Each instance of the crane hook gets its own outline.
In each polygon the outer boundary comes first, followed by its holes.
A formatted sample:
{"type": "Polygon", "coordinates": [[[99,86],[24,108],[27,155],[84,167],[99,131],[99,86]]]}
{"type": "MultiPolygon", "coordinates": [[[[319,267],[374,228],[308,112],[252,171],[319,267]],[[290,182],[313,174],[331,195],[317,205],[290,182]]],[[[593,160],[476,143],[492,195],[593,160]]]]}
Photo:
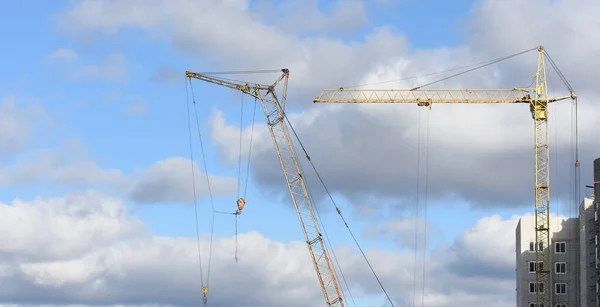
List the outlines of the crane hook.
{"type": "Polygon", "coordinates": [[[201,290],[203,294],[203,302],[205,306],[207,304],[207,300],[208,286],[203,286],[201,289],[201,290]]]}

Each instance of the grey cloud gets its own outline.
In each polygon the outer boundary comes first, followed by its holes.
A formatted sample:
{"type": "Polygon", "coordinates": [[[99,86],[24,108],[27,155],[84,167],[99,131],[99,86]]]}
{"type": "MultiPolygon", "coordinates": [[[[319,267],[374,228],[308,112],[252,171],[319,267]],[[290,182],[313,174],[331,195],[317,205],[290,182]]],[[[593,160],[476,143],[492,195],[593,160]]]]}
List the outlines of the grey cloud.
{"type": "Polygon", "coordinates": [[[155,69],[150,79],[152,82],[159,83],[172,83],[183,80],[183,70],[180,71],[173,67],[165,65],[155,69]]]}
{"type": "Polygon", "coordinates": [[[321,11],[319,5],[324,5],[319,0],[289,1],[275,4],[264,0],[253,3],[251,11],[254,13],[255,18],[263,20],[268,24],[282,29],[287,33],[293,33],[297,35],[307,35],[314,34],[322,36],[328,34],[343,34],[341,35],[353,34],[358,30],[367,25],[368,21],[366,4],[362,1],[357,0],[347,1],[348,0],[326,3],[333,8],[328,7],[326,11],[321,11]],[[264,16],[270,16],[266,19],[264,16]]]}
{"type": "MultiPolygon", "coordinates": [[[[36,150],[22,154],[14,165],[0,167],[0,186],[25,186],[41,182],[54,187],[87,188],[92,187],[97,188],[115,195],[119,195],[141,204],[182,202],[191,203],[193,199],[192,172],[192,165],[189,159],[177,157],[166,158],[155,163],[142,170],[129,174],[115,168],[102,168],[89,155],[83,143],[74,141],[61,144],[59,147],[41,150],[36,150]]],[[[209,174],[213,195],[217,197],[228,195],[234,191],[237,181],[231,177],[209,174]]],[[[194,163],[196,191],[198,197],[208,196],[208,185],[206,181],[206,174],[194,163]]]]}
{"type": "Polygon", "coordinates": [[[95,79],[111,81],[125,81],[128,77],[127,71],[125,66],[126,64],[126,60],[124,55],[120,53],[112,53],[100,62],[96,64],[91,64],[83,65],[76,70],[74,77],[78,79],[95,79]]]}
{"type": "Polygon", "coordinates": [[[82,187],[95,183],[112,183],[120,180],[124,177],[122,171],[117,169],[102,169],[88,155],[86,148],[81,142],[73,141],[61,143],[57,148],[39,149],[23,152],[14,164],[9,166],[3,166],[0,178],[0,184],[5,186],[22,185],[26,185],[38,182],[48,181],[56,184],[65,184],[82,187]]]}
{"type": "MultiPolygon", "coordinates": [[[[456,121],[459,110],[434,106],[430,116],[428,181],[429,200],[434,201],[463,200],[478,206],[522,207],[531,205],[533,192],[533,152],[531,148],[533,140],[531,119],[525,110],[519,114],[498,106],[476,110],[478,106],[463,106],[460,112],[466,115],[461,122],[456,121]],[[510,119],[510,114],[517,115],[510,119]]],[[[400,197],[406,207],[415,199],[417,176],[417,132],[418,122],[415,115],[418,111],[416,106],[393,106],[387,105],[380,108],[376,106],[349,106],[345,109],[323,106],[317,111],[307,112],[297,119],[290,119],[331,192],[343,194],[355,204],[365,201],[366,194],[373,193],[383,198],[400,197]]],[[[285,183],[269,136],[265,134],[266,127],[261,123],[259,128],[255,127],[254,145],[252,157],[253,178],[260,184],[272,191],[285,191],[285,183]]],[[[551,169],[552,197],[565,199],[569,194],[569,169],[573,165],[567,145],[569,130],[557,130],[559,126],[551,126],[550,133],[559,136],[550,138],[551,146],[551,169]]],[[[587,121],[580,126],[581,166],[582,181],[591,177],[590,163],[599,151],[598,143],[592,141],[593,121],[587,121]]],[[[237,155],[237,148],[228,147],[232,138],[239,138],[239,133],[222,120],[217,112],[213,118],[213,140],[226,158],[231,159],[237,155]]],[[[302,153],[298,157],[302,162],[306,180],[315,188],[313,192],[317,198],[323,196],[323,190],[302,153]]],[[[425,130],[426,110],[422,110],[421,144],[420,171],[421,188],[425,189],[425,130]]],[[[588,116],[600,113],[588,107],[588,116]]]]}
{"type": "Polygon", "coordinates": [[[426,234],[428,239],[435,237],[439,234],[439,230],[432,225],[421,218],[417,219],[413,217],[402,217],[397,219],[392,219],[380,226],[378,222],[374,226],[366,228],[363,232],[367,239],[380,239],[384,240],[390,237],[393,239],[400,248],[415,249],[415,247],[420,250],[424,250],[423,239],[426,234]],[[416,228],[417,232],[417,238],[416,243],[414,233],[416,228]]]}
{"type": "MultiPolygon", "coordinates": [[[[192,198],[193,191],[192,182],[192,167],[189,159],[181,158],[170,158],[158,162],[145,170],[141,173],[135,175],[130,189],[129,196],[132,200],[142,203],[181,202],[189,202],[192,198]]],[[[213,196],[223,196],[233,192],[236,185],[236,180],[231,177],[209,175],[213,196]]],[[[194,165],[195,173],[196,190],[199,195],[208,195],[208,185],[205,173],[199,170],[195,163],[194,165]]]]}
{"type": "Polygon", "coordinates": [[[127,60],[123,54],[116,52],[108,54],[102,59],[96,63],[85,63],[80,60],[77,53],[73,49],[60,48],[52,52],[48,57],[49,60],[48,65],[53,71],[55,76],[64,77],[70,81],[90,80],[115,81],[125,81],[128,77],[126,68],[127,60]]]}

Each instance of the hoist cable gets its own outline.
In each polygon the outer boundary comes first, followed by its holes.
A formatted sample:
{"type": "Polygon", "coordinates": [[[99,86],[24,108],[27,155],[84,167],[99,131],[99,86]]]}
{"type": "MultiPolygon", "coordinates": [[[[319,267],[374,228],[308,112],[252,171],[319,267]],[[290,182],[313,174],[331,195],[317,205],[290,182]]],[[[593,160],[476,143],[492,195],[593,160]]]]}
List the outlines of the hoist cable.
{"type": "Polygon", "coordinates": [[[244,198],[245,200],[247,194],[248,180],[250,176],[250,168],[251,156],[253,141],[253,137],[255,122],[257,103],[257,98],[255,98],[254,101],[254,105],[252,121],[251,128],[250,141],[248,155],[247,161],[246,176],[244,191],[244,198]]]}
{"type": "MultiPolygon", "coordinates": [[[[242,145],[243,133],[244,97],[245,93],[241,92],[240,115],[240,125],[239,142],[238,163],[238,167],[237,190],[238,200],[240,197],[240,192],[242,161],[242,145]]],[[[236,214],[234,215],[235,235],[235,251],[234,258],[237,264],[238,260],[238,215],[236,214]]]]}
{"type": "Polygon", "coordinates": [[[307,152],[303,144],[292,125],[286,113],[282,111],[283,115],[296,139],[301,147],[304,154],[311,165],[313,170],[317,176],[325,190],[328,197],[331,201],[335,208],[338,214],[341,218],[359,250],[379,285],[392,307],[396,306],[393,303],[393,302],[385,289],[381,281],[375,272],[372,266],[362,248],[358,242],[354,234],[350,228],[341,211],[334,199],[328,188],[310,157],[307,152]]]}
{"type": "Polygon", "coordinates": [[[414,239],[414,256],[413,279],[413,296],[412,307],[415,307],[416,299],[417,268],[418,239],[419,212],[420,210],[420,174],[421,164],[420,160],[421,154],[420,149],[421,151],[421,108],[418,108],[417,143],[417,173],[416,196],[415,228],[414,239]]]}
{"type": "Polygon", "coordinates": [[[214,213],[220,214],[231,215],[235,215],[235,213],[230,212],[218,211],[214,211],[214,213]]]}
{"type": "Polygon", "coordinates": [[[428,194],[429,172],[429,145],[430,123],[430,117],[431,109],[427,110],[426,133],[426,141],[425,148],[426,146],[425,161],[425,176],[424,215],[424,240],[423,254],[422,279],[422,287],[421,306],[424,307],[425,288],[426,282],[426,266],[427,244],[427,232],[428,220],[427,222],[428,214],[428,194]]]}
{"type": "Polygon", "coordinates": [[[564,75],[552,58],[547,50],[544,50],[544,54],[546,59],[549,61],[552,67],[556,72],[561,80],[564,84],[569,90],[569,91],[574,92],[574,90],[570,83],[569,83],[567,78],[564,75]]]}
{"type": "Polygon", "coordinates": [[[192,97],[192,101],[194,106],[194,110],[197,128],[198,134],[201,150],[204,170],[206,177],[207,186],[212,210],[211,227],[211,231],[209,247],[209,257],[207,269],[207,280],[206,285],[209,286],[211,266],[212,253],[212,249],[214,236],[215,210],[214,199],[212,189],[210,182],[210,178],[207,166],[206,157],[203,144],[202,135],[199,123],[199,117],[197,111],[195,97],[193,89],[191,85],[191,77],[190,80],[190,85],[192,97]]]}
{"type": "MultiPolygon", "coordinates": [[[[578,162],[579,154],[579,145],[578,138],[579,140],[578,127],[578,103],[577,98],[575,98],[575,102],[571,105],[574,106],[574,129],[575,157],[575,161],[578,162]]],[[[579,186],[580,180],[580,171],[579,167],[576,167],[575,182],[576,188],[577,186],[576,195],[576,200],[577,204],[579,203],[580,199],[580,190],[579,186]]]]}
{"type": "MultiPolygon", "coordinates": [[[[575,166],[572,172],[573,177],[571,178],[574,190],[573,189],[574,195],[573,195],[575,203],[573,206],[577,206],[580,201],[580,195],[581,191],[580,186],[579,150],[578,119],[578,100],[575,96],[574,102],[571,106],[571,142],[572,149],[574,153],[575,166]]],[[[544,55],[563,83],[571,93],[569,94],[574,94],[575,92],[569,81],[564,75],[547,50],[544,50],[544,55]]]]}
{"type": "Polygon", "coordinates": [[[188,87],[186,81],[186,101],[188,120],[189,143],[190,149],[190,159],[191,163],[193,199],[195,212],[196,230],[197,240],[198,258],[200,275],[201,287],[203,287],[204,283],[202,267],[201,251],[200,244],[200,237],[198,217],[197,204],[196,186],[195,181],[195,173],[192,135],[191,128],[191,124],[188,87]]]}
{"type": "Polygon", "coordinates": [[[241,92],[241,98],[240,109],[241,107],[240,116],[240,124],[239,143],[239,147],[238,168],[237,189],[238,200],[240,197],[240,190],[242,162],[242,145],[243,129],[244,101],[244,97],[245,93],[241,92]]]}
{"type": "Polygon", "coordinates": [[[238,261],[238,216],[239,215],[235,214],[235,255],[234,257],[237,264],[238,261]]]}

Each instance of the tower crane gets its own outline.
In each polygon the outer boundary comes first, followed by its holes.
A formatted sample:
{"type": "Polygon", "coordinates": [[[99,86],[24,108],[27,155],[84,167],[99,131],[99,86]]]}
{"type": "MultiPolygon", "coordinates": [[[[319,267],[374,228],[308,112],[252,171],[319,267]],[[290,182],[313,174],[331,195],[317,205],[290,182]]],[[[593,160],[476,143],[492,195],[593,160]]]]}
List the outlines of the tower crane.
{"type": "MultiPolygon", "coordinates": [[[[543,46],[537,47],[538,55],[538,65],[535,75],[535,88],[491,89],[467,90],[422,90],[418,88],[408,90],[354,89],[325,89],[312,102],[317,103],[413,103],[431,108],[433,103],[462,103],[471,104],[494,103],[526,103],[530,105],[530,109],[534,123],[534,163],[535,185],[535,203],[536,263],[541,263],[536,270],[536,286],[542,282],[551,287],[550,232],[550,213],[548,129],[548,107],[549,103],[567,99],[577,100],[575,92],[570,88],[570,95],[550,98],[547,93],[545,60],[546,54],[543,46]],[[537,250],[541,246],[541,251],[537,250]]],[[[552,291],[545,290],[543,295],[538,287],[536,291],[536,306],[552,306],[552,291]]],[[[550,64],[557,69],[554,63],[550,57],[550,64]]],[[[579,162],[575,161],[575,167],[579,167],[579,162]]],[[[561,73],[564,83],[566,81],[561,73]]]]}
{"type": "Polygon", "coordinates": [[[271,85],[243,83],[217,78],[203,74],[186,71],[185,77],[197,79],[239,91],[260,101],[267,123],[286,181],[310,254],[327,306],[344,306],[340,288],[334,273],[334,269],[325,246],[311,202],[307,188],[285,123],[285,115],[284,110],[286,101],[289,69],[281,69],[281,76],[271,85]],[[276,92],[276,86],[282,83],[283,89],[279,98],[276,92]]]}

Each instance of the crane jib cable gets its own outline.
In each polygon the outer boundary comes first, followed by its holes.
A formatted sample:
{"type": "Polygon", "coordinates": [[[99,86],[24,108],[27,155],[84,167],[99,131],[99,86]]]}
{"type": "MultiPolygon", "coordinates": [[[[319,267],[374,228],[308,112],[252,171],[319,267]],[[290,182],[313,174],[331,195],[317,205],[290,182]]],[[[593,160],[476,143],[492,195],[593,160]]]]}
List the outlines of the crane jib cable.
{"type": "Polygon", "coordinates": [[[461,75],[480,69],[491,65],[511,58],[527,53],[532,51],[537,50],[537,47],[533,48],[531,48],[511,55],[499,58],[483,64],[467,70],[448,76],[416,87],[410,90],[417,90],[427,86],[441,82],[461,75]]]}
{"type": "Polygon", "coordinates": [[[210,237],[206,284],[204,282],[204,277],[202,267],[202,263],[199,225],[195,173],[195,162],[193,152],[193,147],[191,127],[189,96],[188,94],[187,81],[186,84],[186,101],[188,120],[188,127],[190,151],[190,158],[192,173],[192,182],[193,200],[195,213],[196,229],[196,235],[201,287],[201,291],[203,295],[203,302],[206,307],[207,305],[207,297],[209,288],[212,257],[212,251],[214,236],[215,212],[214,199],[206,160],[206,156],[203,143],[196,103],[193,87],[190,80],[190,91],[192,98],[192,105],[193,105],[197,131],[201,150],[203,164],[210,201],[212,209],[210,237]]]}

